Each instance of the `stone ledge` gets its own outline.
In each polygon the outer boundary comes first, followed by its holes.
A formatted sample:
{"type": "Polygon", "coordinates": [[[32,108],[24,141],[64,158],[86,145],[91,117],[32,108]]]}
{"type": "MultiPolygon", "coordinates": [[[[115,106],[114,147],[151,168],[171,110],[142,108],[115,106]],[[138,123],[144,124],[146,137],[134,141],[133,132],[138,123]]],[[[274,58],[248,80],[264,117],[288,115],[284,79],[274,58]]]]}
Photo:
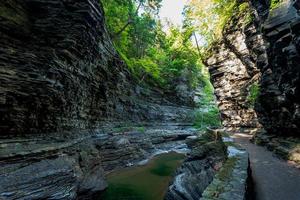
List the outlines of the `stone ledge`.
{"type": "Polygon", "coordinates": [[[264,132],[259,132],[253,137],[252,142],[253,142],[258,145],[266,147],[268,150],[273,152],[277,156],[282,159],[286,160],[291,164],[300,169],[300,140],[299,138],[291,137],[282,137],[275,135],[267,134],[264,132]]]}
{"type": "Polygon", "coordinates": [[[201,200],[211,200],[215,199],[222,200],[243,200],[246,198],[248,186],[249,170],[250,165],[249,164],[249,157],[248,153],[244,150],[231,146],[229,146],[229,157],[220,170],[215,176],[213,181],[205,190],[202,195],[201,200]]]}

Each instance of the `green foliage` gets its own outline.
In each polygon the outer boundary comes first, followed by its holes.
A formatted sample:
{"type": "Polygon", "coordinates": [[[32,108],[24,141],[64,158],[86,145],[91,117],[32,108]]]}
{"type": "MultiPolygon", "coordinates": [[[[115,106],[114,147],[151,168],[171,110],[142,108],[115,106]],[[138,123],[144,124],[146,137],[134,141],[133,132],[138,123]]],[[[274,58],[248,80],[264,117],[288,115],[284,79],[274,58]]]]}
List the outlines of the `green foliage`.
{"type": "Polygon", "coordinates": [[[195,128],[204,129],[207,127],[220,127],[221,125],[219,110],[215,107],[211,107],[213,108],[208,109],[208,111],[199,110],[196,114],[196,119],[194,123],[195,128]]]}
{"type": "Polygon", "coordinates": [[[258,97],[260,93],[260,87],[258,83],[254,83],[250,86],[248,94],[247,99],[249,105],[248,106],[253,108],[258,97]]]}
{"type": "Polygon", "coordinates": [[[275,9],[279,7],[283,1],[284,0],[271,0],[270,7],[271,10],[275,9]]]}
{"type": "Polygon", "coordinates": [[[244,24],[245,26],[251,23],[251,21],[252,23],[255,17],[253,13],[248,11],[252,10],[251,9],[250,6],[248,2],[243,2],[245,3],[240,4],[238,8],[239,11],[237,12],[239,13],[243,15],[244,15],[244,24]]]}
{"type": "Polygon", "coordinates": [[[202,75],[201,79],[202,85],[202,97],[200,102],[202,107],[206,107],[212,104],[214,104],[214,90],[212,84],[211,84],[208,76],[202,75]]]}
{"type": "Polygon", "coordinates": [[[249,4],[249,2],[240,3],[239,1],[235,0],[190,0],[188,4],[185,9],[185,26],[187,26],[195,32],[200,35],[202,41],[201,46],[201,52],[203,59],[209,56],[208,49],[216,43],[222,39],[224,29],[226,24],[231,21],[231,17],[238,15],[244,15],[245,21],[245,25],[249,24],[253,20],[253,16],[250,11],[251,11],[249,4]]]}
{"type": "Polygon", "coordinates": [[[201,67],[197,50],[189,39],[191,34],[186,31],[171,25],[168,34],[163,31],[161,23],[154,14],[152,7],[159,8],[159,4],[162,0],[143,1],[143,13],[137,12],[138,11],[141,0],[105,0],[103,3],[106,17],[106,21],[109,31],[113,38],[116,48],[121,56],[127,64],[130,70],[138,82],[150,84],[167,89],[171,89],[178,80],[178,79],[185,80],[187,85],[191,88],[195,88],[201,79],[200,75],[201,67]],[[148,6],[152,4],[156,6],[148,6]]]}
{"type": "Polygon", "coordinates": [[[142,127],[138,127],[137,130],[138,131],[142,133],[145,133],[146,129],[145,127],[141,126],[142,127]]]}
{"type": "Polygon", "coordinates": [[[207,46],[208,45],[215,41],[220,39],[222,36],[222,32],[225,25],[233,14],[237,8],[237,4],[236,0],[191,0],[189,4],[185,9],[185,23],[193,26],[205,41],[207,46]]]}

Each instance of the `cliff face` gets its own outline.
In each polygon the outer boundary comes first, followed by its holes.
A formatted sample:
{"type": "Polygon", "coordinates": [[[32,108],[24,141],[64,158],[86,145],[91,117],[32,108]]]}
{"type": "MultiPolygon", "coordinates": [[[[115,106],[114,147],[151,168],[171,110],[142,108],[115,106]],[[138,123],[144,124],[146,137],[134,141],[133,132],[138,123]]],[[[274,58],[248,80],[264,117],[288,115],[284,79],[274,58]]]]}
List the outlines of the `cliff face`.
{"type": "Polygon", "coordinates": [[[258,127],[261,125],[270,133],[289,135],[299,135],[299,48],[299,15],[296,10],[298,4],[291,1],[284,4],[278,8],[270,11],[268,5],[269,1],[253,1],[252,6],[252,13],[254,20],[245,26],[245,16],[242,15],[233,17],[231,22],[226,25],[224,32],[222,41],[216,45],[212,50],[212,56],[206,61],[210,69],[212,82],[215,88],[219,107],[222,113],[223,123],[225,127],[258,127]],[[253,83],[258,83],[260,88],[260,94],[258,98],[254,109],[249,106],[249,98],[250,88],[253,83]]]}
{"type": "Polygon", "coordinates": [[[211,75],[211,80],[215,89],[215,93],[217,98],[217,102],[221,113],[223,125],[227,128],[254,127],[258,127],[259,125],[256,113],[253,108],[253,106],[249,100],[250,89],[252,85],[258,82],[260,77],[260,73],[256,66],[255,60],[258,56],[254,53],[254,49],[258,51],[264,51],[263,46],[263,42],[259,33],[258,33],[254,23],[249,24],[245,24],[245,15],[233,17],[231,22],[225,27],[223,39],[211,49],[211,57],[206,61],[211,75]]]}
{"type": "Polygon", "coordinates": [[[167,150],[179,140],[184,140],[187,136],[181,126],[192,122],[194,108],[189,99],[193,95],[179,92],[169,95],[156,88],[144,88],[135,83],[123,62],[114,49],[105,27],[104,14],[98,0],[7,0],[0,2],[0,160],[0,199],[90,199],[106,188],[105,173],[111,170],[124,167],[133,162],[137,162],[149,157],[158,149],[167,150]],[[131,127],[146,124],[168,125],[151,131],[144,131],[144,127],[131,127]],[[121,126],[129,126],[129,130],[123,130],[121,126]]]}
{"type": "Polygon", "coordinates": [[[27,0],[23,1],[13,0],[0,2],[1,13],[0,40],[1,47],[0,60],[1,69],[0,74],[0,126],[1,136],[11,134],[21,134],[55,132],[64,130],[81,129],[94,129],[100,127],[105,121],[157,121],[164,122],[180,120],[189,120],[191,109],[186,107],[178,108],[179,101],[169,98],[158,90],[148,90],[141,88],[134,83],[124,64],[114,49],[104,25],[104,18],[102,9],[97,0],[57,0],[51,1],[27,0]]]}
{"type": "Polygon", "coordinates": [[[299,137],[300,131],[300,73],[300,20],[298,4],[291,1],[270,12],[269,16],[262,25],[263,32],[267,46],[267,63],[259,68],[262,74],[261,83],[261,93],[257,109],[261,123],[262,123],[267,131],[274,134],[287,135],[294,135],[299,137]]]}

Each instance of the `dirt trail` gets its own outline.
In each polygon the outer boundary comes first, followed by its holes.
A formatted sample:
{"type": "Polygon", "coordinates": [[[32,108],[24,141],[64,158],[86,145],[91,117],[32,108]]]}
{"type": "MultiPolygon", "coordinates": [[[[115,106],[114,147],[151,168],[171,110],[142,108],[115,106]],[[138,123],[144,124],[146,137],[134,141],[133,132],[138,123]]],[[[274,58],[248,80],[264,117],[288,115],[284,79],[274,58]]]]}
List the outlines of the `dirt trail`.
{"type": "Polygon", "coordinates": [[[258,146],[249,142],[251,136],[246,134],[235,134],[233,137],[236,142],[244,147],[249,153],[253,179],[254,179],[254,185],[256,200],[300,200],[300,170],[295,168],[291,166],[286,162],[277,158],[270,152],[263,147],[258,146]]]}

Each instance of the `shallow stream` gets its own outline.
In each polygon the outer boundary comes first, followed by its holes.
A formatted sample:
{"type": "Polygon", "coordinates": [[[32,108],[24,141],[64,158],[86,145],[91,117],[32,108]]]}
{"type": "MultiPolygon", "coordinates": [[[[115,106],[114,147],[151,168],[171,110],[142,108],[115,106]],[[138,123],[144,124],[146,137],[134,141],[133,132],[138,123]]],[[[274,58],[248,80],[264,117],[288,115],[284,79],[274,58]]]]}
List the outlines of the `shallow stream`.
{"type": "Polygon", "coordinates": [[[171,153],[161,154],[156,156],[147,163],[146,165],[128,168],[117,172],[111,173],[108,177],[108,182],[109,186],[104,194],[101,199],[108,200],[163,200],[165,194],[168,188],[169,184],[176,169],[181,164],[184,159],[185,155],[173,152],[169,152],[171,153]]]}

